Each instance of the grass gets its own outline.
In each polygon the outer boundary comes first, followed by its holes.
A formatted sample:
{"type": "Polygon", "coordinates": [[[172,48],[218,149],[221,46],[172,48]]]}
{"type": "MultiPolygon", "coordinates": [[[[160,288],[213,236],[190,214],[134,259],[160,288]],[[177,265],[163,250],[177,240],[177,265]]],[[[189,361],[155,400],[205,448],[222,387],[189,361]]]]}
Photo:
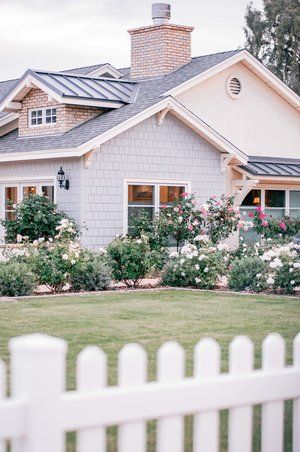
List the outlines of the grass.
{"type": "MultiPolygon", "coordinates": [[[[115,384],[117,380],[117,355],[122,346],[129,342],[139,342],[146,349],[149,359],[149,379],[154,380],[156,371],[155,356],[160,345],[166,340],[177,340],[186,350],[186,376],[192,375],[192,359],[193,349],[198,340],[206,336],[214,337],[222,345],[222,370],[226,372],[228,363],[228,347],[231,340],[238,334],[247,334],[255,343],[255,368],[261,365],[261,342],[269,332],[278,332],[285,338],[287,350],[287,363],[292,364],[292,341],[300,329],[300,298],[258,296],[226,295],[219,293],[169,290],[119,293],[104,293],[100,295],[31,298],[24,300],[4,301],[0,303],[0,357],[9,362],[8,342],[11,337],[34,332],[44,333],[64,338],[68,341],[69,347],[67,363],[67,389],[75,389],[75,363],[76,357],[83,347],[92,344],[98,345],[107,353],[109,368],[109,384],[115,384]]],[[[289,402],[286,409],[285,442],[285,452],[291,451],[291,403],[289,402]]],[[[256,406],[254,420],[254,451],[260,450],[260,408],[256,406]]],[[[155,435],[155,422],[150,422],[148,428],[148,451],[154,451],[155,435]]],[[[188,416],[186,424],[186,452],[191,451],[192,423],[188,416]]],[[[109,428],[109,452],[116,451],[116,428],[109,428]]],[[[222,412],[222,451],[226,451],[226,430],[227,414],[222,412]]],[[[74,451],[74,435],[68,435],[68,452],[74,451]]]]}

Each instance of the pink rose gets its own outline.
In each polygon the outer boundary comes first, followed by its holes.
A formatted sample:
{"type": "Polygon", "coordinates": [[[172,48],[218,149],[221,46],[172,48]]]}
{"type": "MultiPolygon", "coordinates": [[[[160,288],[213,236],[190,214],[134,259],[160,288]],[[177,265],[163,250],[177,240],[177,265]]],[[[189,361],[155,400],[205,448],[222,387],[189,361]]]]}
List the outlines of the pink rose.
{"type": "Polygon", "coordinates": [[[256,211],[261,212],[262,210],[263,209],[259,206],[255,208],[256,211]]]}
{"type": "Polygon", "coordinates": [[[248,216],[251,218],[255,217],[254,216],[253,212],[249,212],[248,216]]]}
{"type": "Polygon", "coordinates": [[[262,226],[265,227],[269,226],[268,225],[268,221],[263,220],[262,222],[262,226]]]}
{"type": "Polygon", "coordinates": [[[264,220],[266,217],[266,213],[265,215],[262,211],[259,216],[259,219],[264,220]]]}
{"type": "Polygon", "coordinates": [[[283,222],[282,221],[279,225],[280,228],[285,231],[287,228],[286,224],[283,222]]]}
{"type": "Polygon", "coordinates": [[[186,192],[185,192],[180,195],[184,198],[188,196],[189,194],[186,192]]]}
{"type": "Polygon", "coordinates": [[[188,226],[188,230],[192,231],[193,229],[193,227],[190,223],[188,226]]]}

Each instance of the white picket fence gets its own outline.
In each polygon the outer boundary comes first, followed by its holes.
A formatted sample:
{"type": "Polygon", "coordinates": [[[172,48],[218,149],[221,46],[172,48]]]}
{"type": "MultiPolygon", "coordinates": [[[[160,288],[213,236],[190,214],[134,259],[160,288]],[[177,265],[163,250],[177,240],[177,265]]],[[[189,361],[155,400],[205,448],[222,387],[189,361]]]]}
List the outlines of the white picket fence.
{"type": "Polygon", "coordinates": [[[10,341],[11,363],[11,398],[6,398],[5,378],[6,374],[4,363],[0,361],[0,452],[6,451],[7,441],[11,440],[11,452],[65,452],[65,432],[77,431],[77,452],[106,452],[106,426],[118,425],[118,452],[146,452],[146,421],[157,418],[157,431],[156,448],[157,452],[184,452],[184,414],[194,414],[193,452],[217,452],[219,448],[219,410],[229,409],[228,452],[252,452],[252,417],[253,405],[262,404],[262,452],[282,452],[284,429],[284,400],[293,399],[293,452],[300,452],[300,332],[294,340],[294,357],[293,366],[285,367],[285,342],[279,334],[271,334],[263,341],[262,358],[262,369],[253,370],[254,345],[246,336],[237,336],[229,346],[229,373],[220,373],[220,347],[213,339],[203,339],[196,345],[194,353],[194,378],[185,378],[184,351],[176,342],[167,342],[159,349],[157,359],[157,382],[147,382],[147,360],[145,351],[138,344],[128,344],[120,351],[118,365],[118,386],[106,386],[107,376],[106,356],[100,348],[94,346],[88,347],[79,354],[77,365],[77,391],[65,391],[65,358],[67,346],[63,340],[38,334],[15,338],[10,341]]]}

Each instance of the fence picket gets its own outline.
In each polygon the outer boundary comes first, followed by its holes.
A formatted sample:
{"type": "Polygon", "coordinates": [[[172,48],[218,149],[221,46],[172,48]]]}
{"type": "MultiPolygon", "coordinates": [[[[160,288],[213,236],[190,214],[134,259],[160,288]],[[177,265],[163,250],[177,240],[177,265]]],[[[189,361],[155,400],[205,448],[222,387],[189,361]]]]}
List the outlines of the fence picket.
{"type": "MultiPolygon", "coordinates": [[[[126,344],[121,350],[119,354],[118,365],[118,382],[120,386],[136,386],[145,383],[147,379],[147,358],[146,353],[140,345],[136,344],[126,344]]],[[[119,425],[118,432],[118,452],[142,452],[146,451],[146,424],[143,420],[132,423],[119,425]]]]}
{"type": "MultiPolygon", "coordinates": [[[[195,414],[194,419],[194,429],[193,452],[217,452],[219,449],[219,411],[210,411],[199,414],[195,414]]],[[[198,378],[205,377],[212,377],[218,375],[220,371],[220,348],[218,343],[214,340],[210,338],[204,338],[197,343],[194,352],[194,377],[198,378]]]]}
{"type": "MultiPolygon", "coordinates": [[[[90,346],[81,351],[77,359],[77,388],[79,391],[96,390],[103,388],[107,383],[107,366],[105,353],[98,347],[94,346],[90,346]]],[[[106,452],[106,427],[99,427],[84,430],[77,433],[77,452],[106,452]]]]}
{"type": "MultiPolygon", "coordinates": [[[[157,356],[157,380],[161,382],[165,382],[183,379],[185,374],[185,360],[184,351],[178,343],[170,341],[162,345],[159,350],[157,356]]],[[[184,447],[184,418],[181,416],[174,416],[166,418],[159,419],[157,423],[157,452],[182,452],[184,447]]]]}
{"type": "Polygon", "coordinates": [[[60,419],[61,396],[65,385],[65,358],[67,346],[64,340],[40,334],[34,334],[10,339],[9,346],[12,357],[11,363],[12,383],[12,396],[16,398],[25,398],[28,402],[26,425],[27,432],[26,436],[12,441],[12,452],[63,452],[65,448],[65,437],[60,419]]]}
{"type": "MultiPolygon", "coordinates": [[[[0,401],[6,397],[6,367],[5,363],[1,360],[0,361],[0,401]]],[[[0,440],[0,452],[5,452],[6,450],[6,441],[4,440],[0,440]]]]}
{"type": "MultiPolygon", "coordinates": [[[[294,399],[293,404],[293,452],[300,452],[300,397],[294,399]]],[[[300,368],[300,333],[294,338],[293,360],[293,364],[296,368],[300,368]]]]}
{"type": "MultiPolygon", "coordinates": [[[[273,402],[268,402],[263,404],[262,409],[262,452],[283,452],[284,410],[284,401],[277,401],[273,402]]],[[[268,335],[263,342],[262,359],[262,368],[267,372],[283,368],[285,363],[285,343],[282,337],[279,334],[273,333],[268,335]]]]}
{"type": "MultiPolygon", "coordinates": [[[[244,407],[232,408],[229,412],[228,448],[229,452],[252,452],[252,424],[253,410],[252,406],[242,406],[244,407]]],[[[252,342],[247,336],[238,336],[230,343],[229,354],[229,370],[230,374],[239,374],[248,373],[253,370],[254,356],[254,347],[252,342]]]]}

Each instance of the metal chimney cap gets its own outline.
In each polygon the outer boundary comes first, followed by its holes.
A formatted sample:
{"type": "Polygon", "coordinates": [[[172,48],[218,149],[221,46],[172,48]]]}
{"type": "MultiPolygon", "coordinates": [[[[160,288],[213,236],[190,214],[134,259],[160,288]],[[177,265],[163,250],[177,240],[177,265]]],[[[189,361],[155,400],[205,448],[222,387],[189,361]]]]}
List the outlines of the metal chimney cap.
{"type": "Polygon", "coordinates": [[[155,25],[159,25],[168,23],[170,19],[171,13],[171,5],[166,3],[153,3],[152,6],[152,18],[155,25]]]}

